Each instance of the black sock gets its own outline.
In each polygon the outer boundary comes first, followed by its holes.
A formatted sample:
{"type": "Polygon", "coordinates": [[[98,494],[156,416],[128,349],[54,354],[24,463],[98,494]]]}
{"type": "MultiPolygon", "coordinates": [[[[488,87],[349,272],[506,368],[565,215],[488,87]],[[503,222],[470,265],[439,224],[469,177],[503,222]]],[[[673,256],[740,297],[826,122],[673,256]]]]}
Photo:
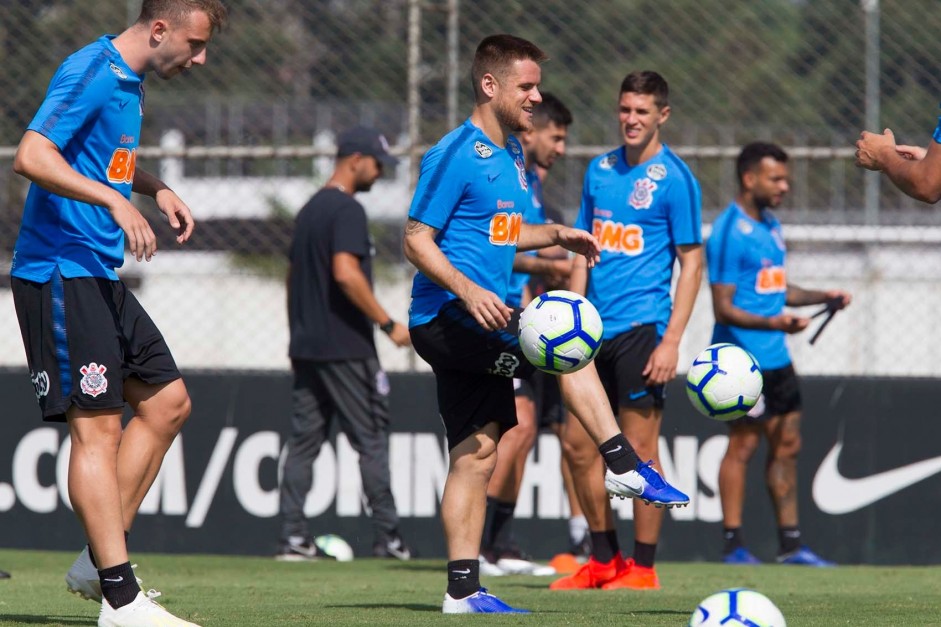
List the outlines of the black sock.
{"type": "Polygon", "coordinates": [[[129,561],[116,566],[98,570],[102,590],[102,594],[112,608],[117,609],[130,603],[134,600],[141,589],[137,582],[129,561]]]}
{"type": "MultiPolygon", "coordinates": [[[[89,543],[88,548],[89,556],[90,560],[95,568],[97,569],[98,566],[93,552],[89,543]]],[[[129,535],[129,531],[124,532],[125,541],[126,547],[128,541],[129,535]]]]}
{"type": "Polygon", "coordinates": [[[780,554],[790,553],[799,549],[801,545],[801,534],[798,526],[790,526],[786,527],[780,527],[778,531],[779,540],[780,554]]]}
{"type": "Polygon", "coordinates": [[[657,548],[657,544],[650,544],[639,542],[635,540],[633,556],[634,561],[637,565],[648,568],[654,568],[655,556],[657,548]]]}
{"type": "Polygon", "coordinates": [[[607,467],[611,469],[615,474],[621,474],[635,469],[637,464],[640,460],[633,448],[627,440],[624,435],[619,433],[598,447],[607,467]]]}
{"type": "Polygon", "coordinates": [[[729,554],[744,546],[742,535],[740,527],[732,528],[724,527],[723,530],[724,545],[723,554],[729,554]]]}
{"type": "Polygon", "coordinates": [[[491,534],[492,548],[498,551],[509,548],[512,532],[512,525],[516,504],[515,502],[509,502],[497,501],[492,523],[491,534]]]}
{"type": "Polygon", "coordinates": [[[616,530],[609,530],[600,532],[590,531],[591,543],[591,554],[594,559],[599,562],[606,563],[610,562],[620,550],[616,530]]]}
{"type": "Polygon", "coordinates": [[[476,558],[475,559],[459,560],[449,561],[447,566],[448,572],[448,582],[447,593],[454,599],[463,599],[475,593],[480,589],[479,572],[479,562],[476,558]]]}
{"type": "Polygon", "coordinates": [[[486,500],[485,521],[482,537],[482,552],[488,552],[492,550],[494,533],[493,534],[494,523],[498,502],[496,498],[488,496],[486,500]]]}

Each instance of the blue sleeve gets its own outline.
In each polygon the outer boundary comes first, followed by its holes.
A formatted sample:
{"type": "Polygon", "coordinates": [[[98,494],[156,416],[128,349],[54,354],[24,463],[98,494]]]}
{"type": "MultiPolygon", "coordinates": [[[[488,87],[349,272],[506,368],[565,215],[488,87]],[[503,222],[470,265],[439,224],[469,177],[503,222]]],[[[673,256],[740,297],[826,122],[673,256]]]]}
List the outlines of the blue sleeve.
{"type": "Polygon", "coordinates": [[[701,213],[701,192],[699,184],[690,172],[683,170],[682,175],[671,181],[667,199],[669,207],[668,217],[670,225],[670,230],[674,244],[679,245],[702,244],[701,213]]]}
{"type": "Polygon", "coordinates": [[[706,243],[706,257],[710,284],[737,284],[741,259],[741,245],[734,235],[733,227],[735,220],[717,220],[713,225],[713,230],[706,243]]]}
{"type": "Polygon", "coordinates": [[[939,117],[938,124],[933,134],[933,138],[935,142],[941,143],[941,117],[939,117]]]}
{"type": "Polygon", "coordinates": [[[573,226],[575,228],[587,231],[591,234],[592,230],[593,204],[590,191],[591,167],[591,163],[585,174],[583,184],[580,208],[573,226]]]}
{"type": "Polygon", "coordinates": [[[67,59],[57,71],[50,84],[43,102],[27,129],[43,134],[62,151],[89,120],[96,118],[109,101],[113,93],[115,82],[103,69],[107,68],[107,56],[97,55],[90,59],[82,57],[78,60],[71,58],[67,59]]]}
{"type": "Polygon", "coordinates": [[[465,189],[465,182],[460,167],[456,167],[455,149],[447,151],[439,144],[430,149],[425,155],[422,160],[419,178],[409,212],[409,218],[421,222],[439,230],[443,228],[463,197],[465,189]]]}

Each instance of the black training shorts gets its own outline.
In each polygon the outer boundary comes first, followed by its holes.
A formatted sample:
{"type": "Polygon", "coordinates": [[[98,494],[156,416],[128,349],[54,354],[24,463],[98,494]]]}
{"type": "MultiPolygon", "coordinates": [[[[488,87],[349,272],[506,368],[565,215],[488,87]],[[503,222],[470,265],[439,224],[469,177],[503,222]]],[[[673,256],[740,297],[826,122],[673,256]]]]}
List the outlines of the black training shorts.
{"type": "Polygon", "coordinates": [[[135,297],[122,282],[92,277],[63,279],[57,271],[47,283],[39,283],[12,277],[12,291],[17,315],[26,351],[31,380],[45,421],[64,422],[66,412],[72,404],[87,410],[118,409],[124,406],[123,381],[132,375],[148,384],[161,384],[181,377],[162,335],[135,297]]]}
{"type": "Polygon", "coordinates": [[[755,406],[746,416],[729,422],[729,424],[757,424],[772,417],[779,416],[793,412],[802,411],[802,399],[800,391],[799,379],[792,363],[782,368],[770,369],[762,372],[763,378],[763,385],[762,394],[755,406]]]}
{"type": "Polygon", "coordinates": [[[498,422],[502,433],[517,424],[514,393],[513,378],[529,378],[535,369],[522,354],[517,335],[519,309],[515,311],[508,329],[493,332],[483,329],[466,310],[460,301],[452,300],[442,306],[437,316],[429,322],[410,329],[412,343],[417,353],[431,365],[436,377],[439,412],[446,428],[449,450],[491,422],[498,422]]]}
{"type": "Polygon", "coordinates": [[[602,383],[607,393],[612,408],[663,408],[665,397],[664,386],[648,386],[642,373],[652,353],[661,341],[654,324],[644,324],[604,341],[595,362],[602,383]]]}
{"type": "Polygon", "coordinates": [[[564,423],[566,415],[566,409],[562,400],[561,393],[557,376],[537,370],[527,379],[514,379],[515,396],[526,398],[534,402],[538,426],[540,429],[553,427],[564,423]]]}

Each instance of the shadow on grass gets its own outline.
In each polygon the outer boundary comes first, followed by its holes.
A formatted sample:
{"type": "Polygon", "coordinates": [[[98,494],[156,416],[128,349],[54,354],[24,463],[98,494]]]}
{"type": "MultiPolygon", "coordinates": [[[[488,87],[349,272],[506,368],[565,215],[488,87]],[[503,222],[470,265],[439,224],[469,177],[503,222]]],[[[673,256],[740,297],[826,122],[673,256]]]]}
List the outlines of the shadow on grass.
{"type": "Polygon", "coordinates": [[[89,625],[92,619],[87,616],[48,616],[26,615],[2,615],[0,618],[0,625],[10,624],[15,625],[89,625]]]}
{"type": "Polygon", "coordinates": [[[434,612],[440,614],[442,610],[441,605],[406,603],[401,604],[391,603],[362,603],[358,604],[338,604],[324,605],[325,608],[338,609],[401,609],[419,612],[434,612]]]}

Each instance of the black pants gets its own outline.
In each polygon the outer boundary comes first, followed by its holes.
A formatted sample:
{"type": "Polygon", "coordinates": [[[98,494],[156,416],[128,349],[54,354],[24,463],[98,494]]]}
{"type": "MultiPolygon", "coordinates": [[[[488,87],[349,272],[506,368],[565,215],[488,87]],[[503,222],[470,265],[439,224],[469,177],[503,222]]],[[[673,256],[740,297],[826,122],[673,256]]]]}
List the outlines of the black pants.
{"type": "Polygon", "coordinates": [[[303,510],[305,498],[313,483],[312,466],[329,434],[332,418],[338,416],[340,428],[360,457],[359,462],[364,493],[372,512],[377,538],[397,528],[399,520],[391,490],[389,463],[389,419],[387,378],[375,359],[326,362],[292,360],[294,374],[292,432],[289,440],[280,493],[280,510],[283,520],[281,539],[285,541],[291,536],[307,537],[311,535],[303,510]]]}

